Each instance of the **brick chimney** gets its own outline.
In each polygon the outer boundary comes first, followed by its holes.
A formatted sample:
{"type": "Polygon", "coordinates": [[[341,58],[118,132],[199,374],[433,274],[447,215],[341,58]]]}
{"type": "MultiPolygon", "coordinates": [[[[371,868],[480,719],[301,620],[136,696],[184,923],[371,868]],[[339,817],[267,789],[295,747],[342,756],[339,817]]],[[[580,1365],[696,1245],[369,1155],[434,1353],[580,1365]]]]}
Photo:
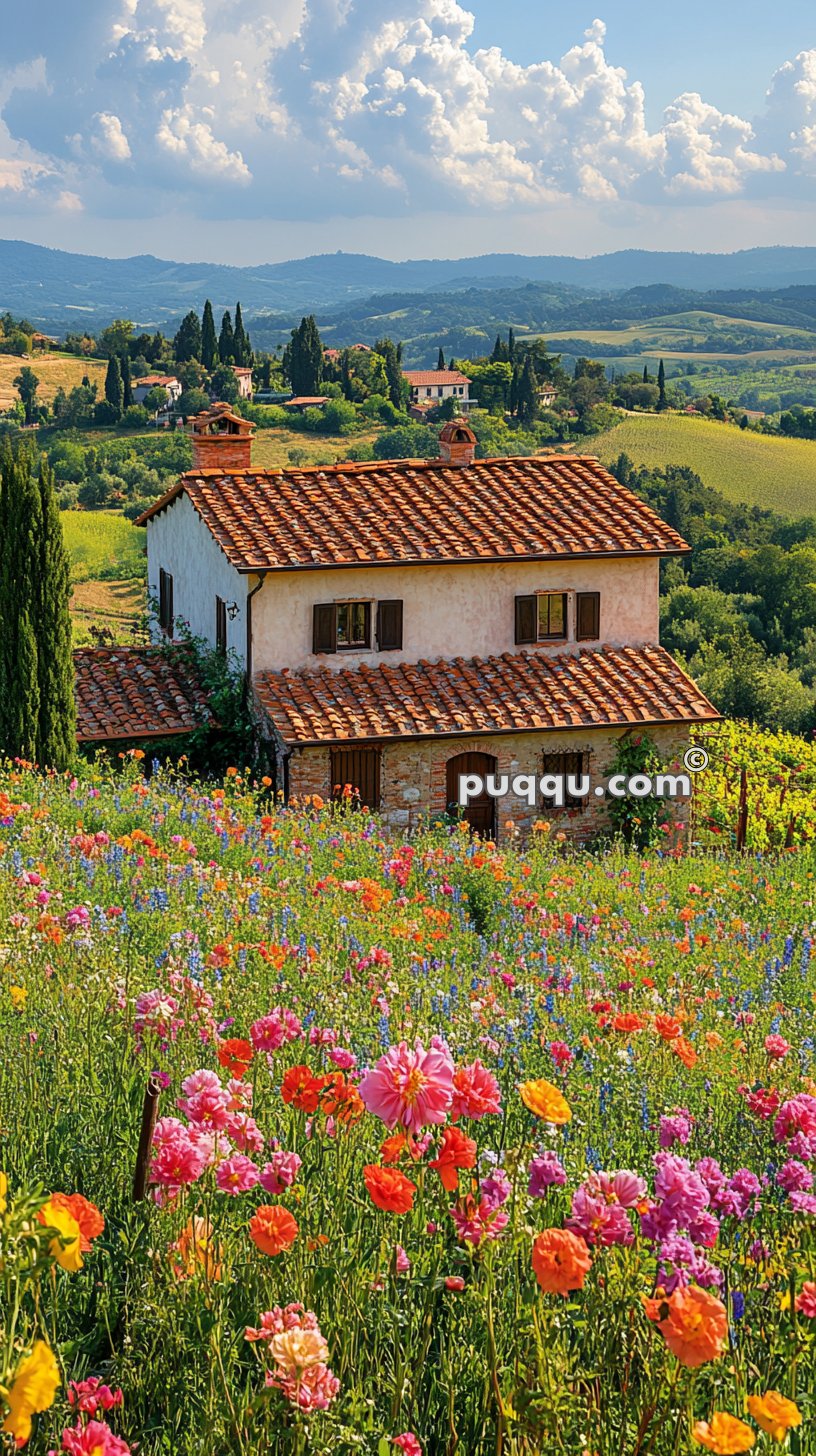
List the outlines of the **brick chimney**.
{"type": "Polygon", "coordinates": [[[466,468],[474,463],[477,443],[476,437],[464,418],[457,418],[448,422],[441,430],[439,440],[440,458],[445,464],[466,468]]]}
{"type": "Polygon", "coordinates": [[[193,418],[190,425],[190,433],[193,451],[193,470],[219,470],[226,473],[246,471],[251,468],[251,450],[254,425],[235,413],[229,404],[221,402],[213,405],[193,418]]]}

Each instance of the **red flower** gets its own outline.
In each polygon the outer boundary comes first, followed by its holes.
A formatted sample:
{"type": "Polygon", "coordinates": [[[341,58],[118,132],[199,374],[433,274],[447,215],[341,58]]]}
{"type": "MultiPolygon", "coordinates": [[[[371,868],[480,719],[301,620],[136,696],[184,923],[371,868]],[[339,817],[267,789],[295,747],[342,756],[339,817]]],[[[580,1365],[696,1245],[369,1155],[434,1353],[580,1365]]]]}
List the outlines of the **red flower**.
{"type": "Polygon", "coordinates": [[[315,1076],[308,1066],[300,1064],[287,1070],[282,1081],[281,1094],[284,1102],[293,1105],[297,1110],[312,1114],[317,1110],[321,1092],[326,1082],[327,1078],[315,1076]]]}
{"type": "Polygon", "coordinates": [[[230,1038],[218,1043],[217,1054],[220,1065],[232,1076],[242,1079],[252,1059],[253,1049],[250,1041],[240,1038],[230,1038]]]}
{"type": "Polygon", "coordinates": [[[446,1191],[451,1192],[458,1190],[458,1174],[460,1169],[474,1168],[476,1161],[476,1141],[466,1136],[458,1127],[448,1126],[444,1131],[440,1148],[436,1158],[429,1163],[429,1167],[439,1172],[441,1181],[446,1191]]]}
{"type": "Polygon", "coordinates": [[[411,1211],[416,1185],[397,1169],[372,1164],[364,1167],[364,1178],[367,1190],[375,1206],[385,1211],[401,1214],[411,1211]]]}

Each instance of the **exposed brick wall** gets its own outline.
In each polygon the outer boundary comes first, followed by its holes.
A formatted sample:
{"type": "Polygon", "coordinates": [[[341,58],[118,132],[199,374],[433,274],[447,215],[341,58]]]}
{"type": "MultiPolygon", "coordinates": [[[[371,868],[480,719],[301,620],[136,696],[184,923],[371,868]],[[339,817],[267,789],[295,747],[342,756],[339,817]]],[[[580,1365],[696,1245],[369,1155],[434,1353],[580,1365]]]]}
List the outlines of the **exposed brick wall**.
{"type": "Polygon", "coordinates": [[[250,435],[210,434],[191,433],[194,469],[218,469],[226,472],[250,470],[252,439],[250,435]]]}
{"type": "MultiPolygon", "coordinates": [[[[622,731],[589,730],[584,732],[536,733],[438,740],[403,740],[380,745],[382,817],[394,829],[410,829],[428,812],[444,812],[446,805],[446,771],[448,761],[462,753],[477,752],[494,756],[497,775],[541,774],[543,753],[584,753],[593,786],[609,773],[622,731]]],[[[496,801],[499,840],[506,836],[511,822],[525,836],[537,820],[547,820],[572,839],[582,841],[593,837],[607,822],[607,802],[590,794],[583,811],[575,813],[555,810],[542,803],[534,808],[511,795],[496,801]]],[[[290,794],[298,796],[317,794],[325,799],[331,795],[329,748],[297,749],[290,760],[290,794]]],[[[645,729],[657,746],[665,763],[680,760],[689,735],[682,725],[645,729]]],[[[688,804],[677,800],[668,807],[672,819],[683,823],[688,815],[688,804]]]]}

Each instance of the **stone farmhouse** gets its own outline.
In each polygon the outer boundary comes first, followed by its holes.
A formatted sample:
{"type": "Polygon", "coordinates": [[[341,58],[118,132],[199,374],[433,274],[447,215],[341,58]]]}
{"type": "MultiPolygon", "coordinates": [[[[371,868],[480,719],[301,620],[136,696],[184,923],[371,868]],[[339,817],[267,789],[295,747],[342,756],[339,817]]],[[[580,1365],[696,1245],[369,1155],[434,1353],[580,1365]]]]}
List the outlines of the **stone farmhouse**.
{"type": "MultiPolygon", "coordinates": [[[[475,460],[476,439],[464,420],[452,420],[440,433],[440,458],[263,470],[251,468],[251,424],[219,404],[192,423],[194,466],[138,520],[147,532],[149,591],[159,605],[158,638],[173,639],[180,618],[218,650],[232,653],[247,674],[274,784],[284,795],[328,797],[347,784],[394,826],[409,826],[421,813],[443,811],[456,799],[459,773],[605,773],[624,733],[648,731],[667,759],[680,752],[692,725],[716,719],[716,711],[658,642],[658,578],[660,558],[690,549],[670,527],[591,458],[568,456],[475,460]]],[[[519,799],[482,797],[466,813],[479,831],[499,835],[511,818],[522,830],[543,814],[519,799]]],[[[596,828],[604,801],[580,800],[564,810],[564,828],[581,838],[596,828]]]]}

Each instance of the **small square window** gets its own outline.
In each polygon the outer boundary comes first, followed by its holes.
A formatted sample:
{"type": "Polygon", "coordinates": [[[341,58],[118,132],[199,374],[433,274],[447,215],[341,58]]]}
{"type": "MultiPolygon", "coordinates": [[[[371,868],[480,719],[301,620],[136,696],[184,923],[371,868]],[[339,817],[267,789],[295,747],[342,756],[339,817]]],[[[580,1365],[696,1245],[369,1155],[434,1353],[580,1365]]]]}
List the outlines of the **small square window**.
{"type": "Polygon", "coordinates": [[[567,635],[567,598],[565,593],[549,593],[538,596],[538,640],[542,641],[551,640],[565,640],[567,635]]]}
{"type": "Polygon", "coordinates": [[[338,602],[336,609],[336,644],[338,649],[367,648],[370,642],[370,602],[338,602]]]}

